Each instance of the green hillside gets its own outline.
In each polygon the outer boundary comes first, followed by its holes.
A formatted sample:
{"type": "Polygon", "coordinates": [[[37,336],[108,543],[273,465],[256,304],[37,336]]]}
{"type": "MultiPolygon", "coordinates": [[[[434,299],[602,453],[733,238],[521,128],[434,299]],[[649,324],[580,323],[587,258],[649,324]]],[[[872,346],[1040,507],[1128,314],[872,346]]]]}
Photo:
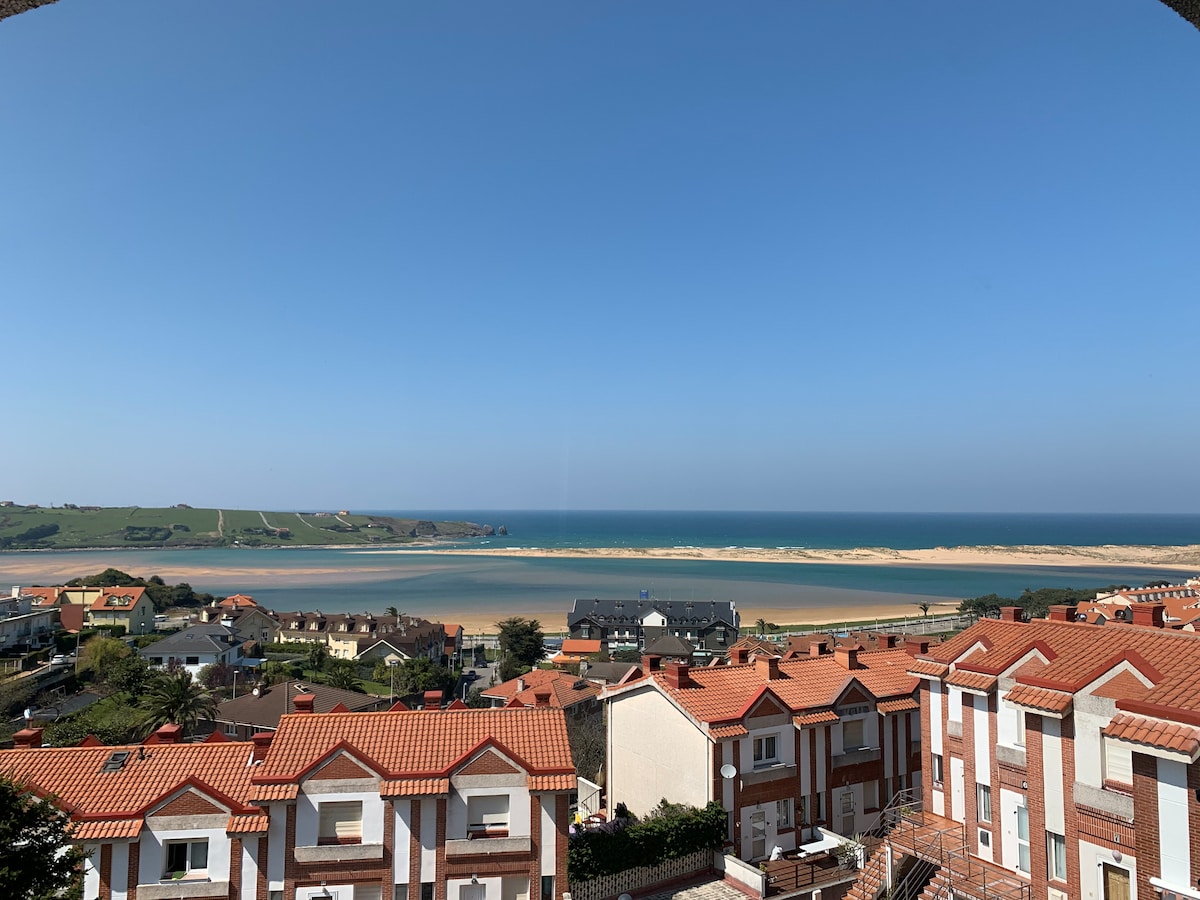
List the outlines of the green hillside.
{"type": "Polygon", "coordinates": [[[331,512],[284,512],[204,509],[185,507],[157,508],[127,507],[108,508],[68,506],[55,508],[17,506],[0,507],[0,549],[74,549],[108,547],[182,547],[397,544],[430,539],[457,539],[484,534],[482,526],[466,522],[442,522],[381,516],[341,515],[331,512]]]}

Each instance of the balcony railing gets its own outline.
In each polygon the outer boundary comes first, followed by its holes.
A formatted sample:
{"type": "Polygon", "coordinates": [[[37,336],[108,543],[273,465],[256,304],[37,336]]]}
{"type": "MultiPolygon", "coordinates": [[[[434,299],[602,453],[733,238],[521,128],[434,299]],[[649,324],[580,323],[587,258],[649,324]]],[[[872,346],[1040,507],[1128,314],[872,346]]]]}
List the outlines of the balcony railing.
{"type": "Polygon", "coordinates": [[[862,748],[845,752],[832,756],[832,766],[836,768],[845,766],[878,761],[882,758],[880,748],[862,748]]]}

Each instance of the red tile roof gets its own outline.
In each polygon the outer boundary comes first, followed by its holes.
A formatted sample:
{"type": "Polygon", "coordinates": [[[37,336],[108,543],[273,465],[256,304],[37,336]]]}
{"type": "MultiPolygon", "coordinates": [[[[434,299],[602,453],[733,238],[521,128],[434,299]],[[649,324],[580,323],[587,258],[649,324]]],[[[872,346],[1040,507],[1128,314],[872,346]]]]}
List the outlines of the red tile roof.
{"type": "Polygon", "coordinates": [[[550,706],[568,709],[586,701],[598,698],[601,692],[601,686],[560,671],[536,669],[520,677],[482,691],[481,696],[506,701],[517,699],[523,706],[536,706],[535,692],[550,690],[550,706]],[[523,689],[518,682],[524,683],[523,689]]]}
{"type": "Polygon", "coordinates": [[[133,609],[140,600],[145,592],[145,587],[114,587],[101,589],[99,597],[93,601],[90,607],[92,611],[117,611],[133,609]]]}
{"type": "Polygon", "coordinates": [[[1073,696],[1069,693],[1023,684],[1017,684],[1007,693],[1006,698],[1009,702],[1034,709],[1052,712],[1058,714],[1063,714],[1070,708],[1073,696]]]}
{"type": "MultiPolygon", "coordinates": [[[[1047,662],[1035,666],[1027,662],[1015,671],[1017,682],[1072,694],[1112,671],[1132,667],[1153,685],[1139,696],[1117,698],[1117,708],[1146,715],[1174,719],[1200,725],[1200,682],[1194,675],[1200,668],[1200,634],[1134,626],[1114,627],[1044,620],[1021,623],[987,619],[931,650],[925,659],[935,663],[950,664],[982,641],[986,648],[970,654],[970,669],[1005,672],[1036,650],[1047,662]]],[[[1120,685],[1131,687],[1127,679],[1120,685]]]]}
{"type": "Polygon", "coordinates": [[[92,820],[75,823],[72,835],[77,842],[104,841],[135,838],[139,835],[143,825],[141,817],[114,821],[110,820],[92,820]]]}
{"type": "MultiPolygon", "coordinates": [[[[676,688],[669,685],[667,671],[658,671],[651,674],[660,689],[696,719],[710,723],[726,723],[738,720],[765,686],[794,714],[830,708],[853,681],[877,699],[911,696],[918,682],[904,670],[913,659],[903,650],[859,651],[856,658],[860,667],[849,671],[832,655],[780,661],[778,665],[779,677],[768,681],[754,664],[708,668],[689,668],[687,687],[676,688]]],[[[643,680],[628,685],[608,688],[606,696],[616,696],[644,685],[643,680]]]]}
{"type": "Polygon", "coordinates": [[[988,674],[973,672],[961,669],[957,669],[946,678],[946,684],[959,687],[971,691],[979,691],[988,692],[996,686],[997,676],[988,674]]]}
{"type": "MultiPolygon", "coordinates": [[[[831,710],[824,710],[793,717],[793,723],[800,726],[820,724],[838,721],[839,719],[836,713],[831,710]]],[[[879,707],[883,707],[883,702],[880,702],[879,707]]],[[[918,704],[915,708],[919,708],[918,704]]]]}
{"type": "Polygon", "coordinates": [[[521,708],[430,711],[299,714],[283,716],[264,762],[254,770],[253,781],[257,784],[297,781],[335,750],[343,749],[387,779],[447,777],[478,749],[490,743],[522,765],[531,774],[570,774],[574,771],[563,710],[551,708],[521,708]]]}
{"type": "Polygon", "coordinates": [[[918,659],[914,659],[907,666],[907,671],[915,675],[930,676],[940,678],[946,675],[950,668],[947,665],[927,660],[918,659]]]}
{"type": "Polygon", "coordinates": [[[903,699],[880,701],[877,705],[877,711],[884,714],[891,714],[920,709],[919,702],[912,698],[901,698],[903,699]]]}
{"type": "Polygon", "coordinates": [[[380,793],[384,796],[391,797],[433,795],[449,794],[450,782],[448,778],[412,778],[410,779],[394,779],[381,781],[380,793]]]}
{"type": "Polygon", "coordinates": [[[1139,716],[1126,714],[1117,714],[1103,730],[1104,735],[1122,740],[1188,755],[1194,760],[1200,752],[1200,729],[1185,725],[1159,721],[1139,716]]]}
{"type": "Polygon", "coordinates": [[[262,834],[268,832],[269,822],[269,815],[265,814],[235,816],[231,817],[226,828],[227,834],[262,834]]]}
{"type": "Polygon", "coordinates": [[[710,729],[710,735],[717,739],[722,739],[732,737],[743,736],[749,734],[747,728],[740,724],[712,726],[710,729]]]}
{"type": "Polygon", "coordinates": [[[259,812],[250,805],[252,768],[248,765],[253,745],[247,741],[216,744],[161,744],[148,748],[140,745],[21,749],[0,752],[0,772],[21,783],[26,783],[42,796],[54,796],[75,821],[140,817],[167,796],[188,785],[241,813],[259,812]],[[129,752],[124,765],[114,771],[100,771],[115,752],[129,752]]]}
{"type": "Polygon", "coordinates": [[[601,641],[597,639],[564,639],[561,650],[563,655],[580,655],[585,656],[600,653],[601,649],[601,641]]]}

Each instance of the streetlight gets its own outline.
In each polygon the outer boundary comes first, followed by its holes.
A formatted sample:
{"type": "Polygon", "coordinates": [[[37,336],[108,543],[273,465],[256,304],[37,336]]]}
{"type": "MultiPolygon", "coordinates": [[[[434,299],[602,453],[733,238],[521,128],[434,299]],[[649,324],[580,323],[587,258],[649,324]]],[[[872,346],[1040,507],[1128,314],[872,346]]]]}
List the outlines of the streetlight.
{"type": "Polygon", "coordinates": [[[398,661],[393,657],[387,660],[387,664],[389,669],[390,683],[390,691],[389,698],[391,703],[395,702],[394,676],[398,661]]]}

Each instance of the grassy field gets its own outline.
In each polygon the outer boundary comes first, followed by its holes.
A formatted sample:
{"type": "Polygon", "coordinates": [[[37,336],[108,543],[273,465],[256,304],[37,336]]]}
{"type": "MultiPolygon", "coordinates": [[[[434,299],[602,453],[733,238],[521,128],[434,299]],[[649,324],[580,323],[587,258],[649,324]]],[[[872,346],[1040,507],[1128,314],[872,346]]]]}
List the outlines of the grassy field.
{"type": "Polygon", "coordinates": [[[407,543],[421,537],[434,536],[460,538],[477,534],[480,527],[464,522],[434,522],[435,530],[415,519],[374,516],[240,510],[122,507],[115,508],[39,507],[0,507],[0,549],[75,549],[105,547],[189,547],[220,546],[355,545],[407,543]]]}

